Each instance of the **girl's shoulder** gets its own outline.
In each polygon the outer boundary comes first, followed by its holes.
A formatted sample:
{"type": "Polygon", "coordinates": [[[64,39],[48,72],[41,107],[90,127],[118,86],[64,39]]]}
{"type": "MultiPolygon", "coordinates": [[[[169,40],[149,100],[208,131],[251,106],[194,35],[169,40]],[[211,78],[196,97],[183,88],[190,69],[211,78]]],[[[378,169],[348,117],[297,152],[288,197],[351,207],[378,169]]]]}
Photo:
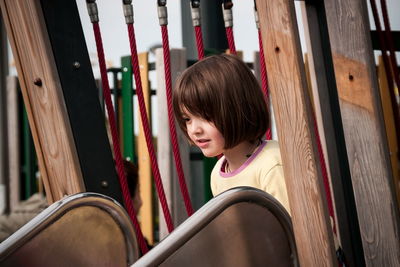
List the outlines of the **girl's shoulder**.
{"type": "Polygon", "coordinates": [[[266,142],[261,152],[257,156],[254,161],[254,165],[258,165],[261,170],[268,170],[277,165],[282,165],[281,153],[280,152],[279,143],[275,140],[270,140],[266,141],[263,142],[266,142]]]}
{"type": "Polygon", "coordinates": [[[276,156],[281,157],[280,154],[280,149],[278,141],[274,140],[265,140],[267,141],[263,141],[266,143],[262,150],[260,154],[266,154],[269,156],[275,155],[276,156]]]}

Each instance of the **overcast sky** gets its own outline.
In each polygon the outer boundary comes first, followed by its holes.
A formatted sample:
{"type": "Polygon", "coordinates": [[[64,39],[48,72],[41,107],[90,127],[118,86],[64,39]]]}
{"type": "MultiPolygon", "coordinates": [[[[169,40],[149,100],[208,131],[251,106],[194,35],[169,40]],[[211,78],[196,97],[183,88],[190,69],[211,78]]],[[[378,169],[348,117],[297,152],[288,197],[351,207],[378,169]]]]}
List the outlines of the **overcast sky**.
{"type": "MultiPolygon", "coordinates": [[[[100,24],[102,31],[105,52],[108,64],[114,66],[119,66],[120,57],[129,54],[129,44],[126,26],[122,11],[122,1],[97,0],[100,17],[100,24]]],[[[252,59],[252,53],[258,50],[258,38],[255,26],[253,11],[253,0],[242,0],[238,1],[234,1],[234,32],[237,51],[241,49],[244,53],[244,59],[248,61],[252,59]]],[[[135,30],[138,49],[139,52],[148,51],[149,47],[153,45],[161,42],[161,34],[157,16],[156,1],[152,1],[144,0],[140,1],[136,0],[134,3],[135,30]]],[[[180,12],[180,1],[177,0],[173,1],[168,1],[169,25],[168,24],[170,48],[182,47],[182,38],[180,12]]],[[[86,38],[89,52],[92,58],[96,59],[96,52],[92,29],[87,13],[85,0],[77,1],[86,38]]],[[[398,13],[400,10],[400,0],[388,0],[388,6],[392,29],[396,30],[400,30],[400,20],[398,13]]],[[[297,13],[299,14],[299,1],[295,1],[297,13]]],[[[298,15],[299,28],[303,27],[302,26],[300,15],[298,15]]],[[[375,28],[373,21],[370,28],[375,28]]],[[[302,36],[300,33],[301,40],[303,44],[302,36]]]]}

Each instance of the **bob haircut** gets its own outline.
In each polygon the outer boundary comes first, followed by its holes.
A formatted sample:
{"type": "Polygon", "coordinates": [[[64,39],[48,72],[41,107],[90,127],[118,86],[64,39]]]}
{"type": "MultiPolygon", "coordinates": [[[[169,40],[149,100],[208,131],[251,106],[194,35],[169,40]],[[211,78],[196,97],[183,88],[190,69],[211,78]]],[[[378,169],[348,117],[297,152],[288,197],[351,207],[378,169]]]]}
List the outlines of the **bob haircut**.
{"type": "Polygon", "coordinates": [[[173,95],[173,103],[174,113],[180,127],[190,141],[190,139],[187,133],[186,124],[184,119],[185,111],[213,123],[225,139],[225,149],[229,149],[244,141],[248,141],[253,142],[262,138],[268,128],[270,121],[265,97],[254,75],[244,62],[237,57],[232,55],[223,54],[208,57],[196,63],[184,71],[177,81],[173,95]]]}

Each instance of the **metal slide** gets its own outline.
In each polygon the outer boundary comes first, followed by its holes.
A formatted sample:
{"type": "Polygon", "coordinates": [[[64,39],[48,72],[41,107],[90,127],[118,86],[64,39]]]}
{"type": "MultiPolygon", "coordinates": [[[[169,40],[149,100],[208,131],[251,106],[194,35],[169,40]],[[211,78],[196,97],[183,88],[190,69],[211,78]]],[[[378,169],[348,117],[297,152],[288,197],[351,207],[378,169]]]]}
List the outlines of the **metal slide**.
{"type": "Polygon", "coordinates": [[[55,203],[45,210],[2,243],[0,243],[0,266],[7,266],[172,266],[176,267],[183,266],[241,266],[298,266],[298,260],[290,217],[283,207],[271,196],[259,190],[247,187],[239,187],[225,192],[212,199],[144,256],[138,260],[138,248],[132,225],[126,212],[119,204],[110,198],[94,193],[84,193],[71,196],[55,203]]]}
{"type": "Polygon", "coordinates": [[[131,265],[138,257],[138,246],[132,225],[124,209],[114,200],[101,194],[91,193],[79,193],[54,203],[0,244],[0,266],[28,266],[32,267],[55,266],[113,266],[117,267],[131,265]]]}
{"type": "Polygon", "coordinates": [[[192,267],[199,266],[209,266],[228,267],[237,266],[243,267],[250,266],[299,266],[298,261],[291,221],[289,215],[283,207],[271,196],[262,191],[247,187],[239,187],[225,192],[212,199],[144,256],[134,263],[133,267],[146,266],[188,266],[192,267]]]}

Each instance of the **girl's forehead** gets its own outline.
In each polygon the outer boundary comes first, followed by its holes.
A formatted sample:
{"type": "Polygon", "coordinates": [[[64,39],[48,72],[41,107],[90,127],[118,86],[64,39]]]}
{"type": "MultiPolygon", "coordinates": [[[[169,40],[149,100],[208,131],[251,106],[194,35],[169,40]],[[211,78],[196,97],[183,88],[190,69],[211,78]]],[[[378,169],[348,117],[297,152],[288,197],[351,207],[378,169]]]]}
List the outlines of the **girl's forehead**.
{"type": "Polygon", "coordinates": [[[181,107],[181,112],[184,114],[190,116],[188,115],[193,116],[195,116],[186,108],[188,107],[182,106],[181,107]]]}

